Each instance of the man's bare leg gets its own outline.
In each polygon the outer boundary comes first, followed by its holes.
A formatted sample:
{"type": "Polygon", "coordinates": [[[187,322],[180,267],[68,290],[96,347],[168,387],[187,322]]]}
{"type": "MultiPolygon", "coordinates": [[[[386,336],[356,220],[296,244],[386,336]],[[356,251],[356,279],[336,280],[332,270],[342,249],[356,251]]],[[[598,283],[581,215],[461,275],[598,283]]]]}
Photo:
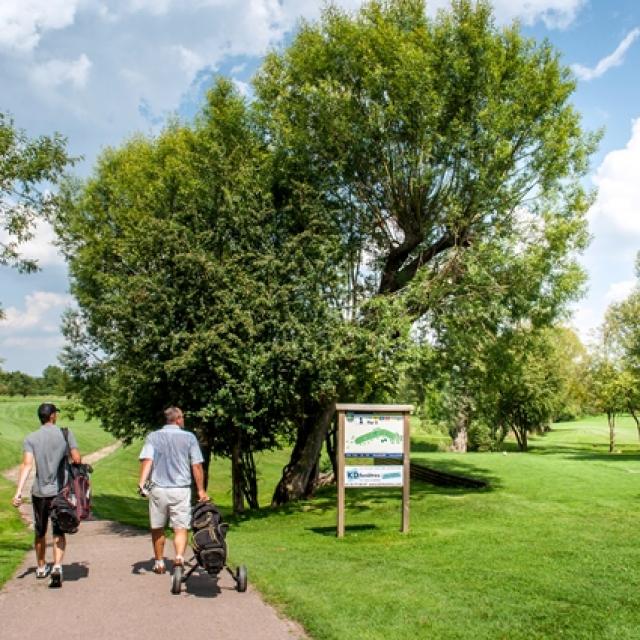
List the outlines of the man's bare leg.
{"type": "Polygon", "coordinates": [[[64,554],[66,547],[66,538],[64,534],[59,535],[53,535],[53,542],[54,566],[61,566],[64,554]]]}
{"type": "Polygon", "coordinates": [[[36,561],[39,568],[44,567],[45,563],[45,555],[47,551],[47,536],[36,536],[34,546],[36,550],[36,561]]]}
{"type": "Polygon", "coordinates": [[[154,553],[155,561],[162,561],[164,557],[165,535],[164,528],[159,528],[155,529],[151,529],[151,533],[154,553]]]}
{"type": "Polygon", "coordinates": [[[176,528],[174,531],[174,539],[175,557],[179,560],[184,558],[184,554],[186,549],[188,536],[188,530],[184,529],[176,528]]]}

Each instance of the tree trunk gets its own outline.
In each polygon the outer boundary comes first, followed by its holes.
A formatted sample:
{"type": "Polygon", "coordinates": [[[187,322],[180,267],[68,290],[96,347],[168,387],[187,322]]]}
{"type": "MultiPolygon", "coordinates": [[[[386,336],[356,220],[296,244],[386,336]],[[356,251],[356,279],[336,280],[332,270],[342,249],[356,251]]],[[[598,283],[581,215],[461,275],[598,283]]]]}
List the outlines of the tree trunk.
{"type": "Polygon", "coordinates": [[[258,498],[257,477],[257,473],[253,451],[249,448],[245,448],[241,453],[240,459],[241,467],[242,492],[248,504],[250,509],[259,508],[258,498]]]}
{"type": "Polygon", "coordinates": [[[327,434],[325,443],[328,456],[332,465],[333,477],[338,478],[337,451],[337,426],[335,418],[331,423],[331,426],[327,434]]]}
{"type": "Polygon", "coordinates": [[[528,444],[527,431],[526,427],[520,427],[514,424],[513,429],[520,451],[528,451],[528,444]]]}
{"type": "Polygon", "coordinates": [[[629,411],[631,414],[636,424],[636,427],[638,432],[639,440],[640,438],[640,419],[639,419],[637,414],[633,407],[629,404],[629,411]]]}
{"type": "Polygon", "coordinates": [[[609,452],[613,453],[615,449],[615,413],[607,413],[608,422],[609,430],[609,452]]]}
{"type": "Polygon", "coordinates": [[[456,429],[455,436],[452,443],[451,450],[458,453],[466,453],[468,445],[468,435],[467,424],[462,424],[464,425],[459,425],[456,429]]]}
{"type": "Polygon", "coordinates": [[[464,399],[455,420],[451,434],[452,440],[451,450],[460,453],[466,453],[468,449],[468,428],[470,421],[470,408],[469,403],[464,399]]]}
{"type": "Polygon", "coordinates": [[[244,513],[243,480],[243,473],[241,455],[240,433],[238,429],[232,448],[231,462],[232,472],[232,508],[234,514],[244,513]]]}
{"type": "Polygon", "coordinates": [[[335,402],[331,401],[306,418],[299,429],[296,441],[289,463],[284,467],[282,476],[274,492],[272,500],[272,506],[277,506],[309,496],[313,492],[315,479],[314,470],[317,466],[323,442],[324,442],[335,411],[335,402]]]}

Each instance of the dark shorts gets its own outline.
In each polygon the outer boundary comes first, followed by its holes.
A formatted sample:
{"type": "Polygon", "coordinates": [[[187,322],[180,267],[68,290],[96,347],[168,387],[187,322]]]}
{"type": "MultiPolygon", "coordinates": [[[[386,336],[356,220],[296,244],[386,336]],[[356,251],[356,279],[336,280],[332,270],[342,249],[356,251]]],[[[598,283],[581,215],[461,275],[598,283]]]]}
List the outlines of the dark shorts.
{"type": "MultiPolygon", "coordinates": [[[[34,517],[34,530],[37,537],[42,537],[46,534],[51,512],[51,504],[54,498],[55,497],[39,497],[31,495],[34,517]]],[[[53,535],[58,536],[64,535],[62,531],[52,522],[52,529],[53,535]]]]}

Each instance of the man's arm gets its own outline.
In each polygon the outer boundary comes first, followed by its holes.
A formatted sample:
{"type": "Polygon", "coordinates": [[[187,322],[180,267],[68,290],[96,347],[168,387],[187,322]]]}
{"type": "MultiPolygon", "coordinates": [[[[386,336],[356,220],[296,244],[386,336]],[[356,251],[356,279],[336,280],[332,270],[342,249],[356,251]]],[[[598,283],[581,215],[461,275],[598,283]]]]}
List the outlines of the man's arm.
{"type": "Polygon", "coordinates": [[[81,454],[80,454],[75,436],[71,429],[67,429],[67,438],[66,438],[69,449],[72,464],[81,464],[81,454]]]}
{"type": "Polygon", "coordinates": [[[192,464],[192,470],[196,486],[199,501],[207,501],[210,500],[204,487],[204,475],[203,468],[201,463],[192,464]]]}
{"type": "Polygon", "coordinates": [[[13,506],[18,507],[22,502],[22,492],[27,479],[33,465],[34,458],[32,452],[25,451],[23,454],[23,459],[20,467],[17,488],[16,492],[12,501],[13,506]]]}
{"type": "Polygon", "coordinates": [[[144,486],[148,479],[151,472],[153,461],[151,458],[145,458],[141,460],[140,473],[138,486],[141,492],[145,491],[144,490],[144,486]]]}

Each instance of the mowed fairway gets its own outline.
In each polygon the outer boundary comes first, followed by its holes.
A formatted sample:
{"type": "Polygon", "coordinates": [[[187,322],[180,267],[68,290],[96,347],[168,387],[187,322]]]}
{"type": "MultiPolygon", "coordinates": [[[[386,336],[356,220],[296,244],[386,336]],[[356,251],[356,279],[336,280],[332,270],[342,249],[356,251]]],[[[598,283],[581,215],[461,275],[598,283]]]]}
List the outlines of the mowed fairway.
{"type": "MultiPolygon", "coordinates": [[[[347,493],[347,535],[342,541],[335,538],[335,491],[323,490],[315,500],[275,511],[265,509],[234,521],[228,537],[232,562],[248,564],[250,581],[289,615],[303,623],[311,636],[318,639],[391,638],[424,639],[639,638],[640,620],[640,460],[637,433],[631,419],[621,420],[617,433],[622,454],[606,454],[608,433],[604,417],[556,425],[551,433],[532,439],[532,453],[488,453],[459,455],[436,452],[426,438],[415,437],[412,458],[437,467],[488,479],[492,488],[480,491],[443,489],[417,482],[412,483],[411,534],[400,535],[400,493],[387,490],[353,490],[347,493]]],[[[99,463],[95,476],[97,510],[104,516],[146,526],[146,504],[134,496],[139,445],[134,445],[99,463]]],[[[264,504],[287,457],[279,451],[260,457],[264,504]]],[[[220,461],[212,464],[212,496],[228,511],[230,503],[228,465],[220,461]]]]}

